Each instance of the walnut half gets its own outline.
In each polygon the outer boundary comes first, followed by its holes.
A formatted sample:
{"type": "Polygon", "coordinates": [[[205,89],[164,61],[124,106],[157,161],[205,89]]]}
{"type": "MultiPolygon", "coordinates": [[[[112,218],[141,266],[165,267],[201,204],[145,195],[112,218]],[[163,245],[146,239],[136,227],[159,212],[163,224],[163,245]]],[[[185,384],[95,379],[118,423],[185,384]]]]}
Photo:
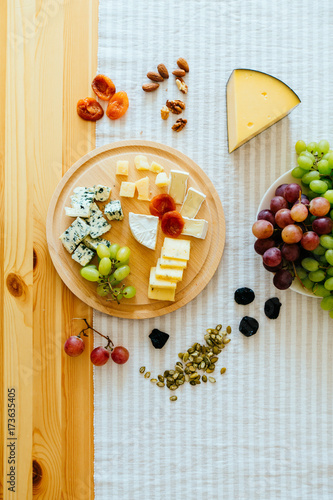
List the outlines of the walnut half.
{"type": "Polygon", "coordinates": [[[176,83],[178,88],[182,93],[187,94],[188,90],[188,87],[185,82],[182,78],[176,78],[176,83]]]}
{"type": "Polygon", "coordinates": [[[186,125],[187,124],[187,120],[185,119],[179,118],[172,127],[173,130],[177,132],[181,131],[186,125]]]}
{"type": "Polygon", "coordinates": [[[183,110],[185,110],[185,103],[180,100],[175,100],[171,101],[167,100],[166,103],[167,108],[169,108],[171,112],[175,114],[179,114],[182,113],[183,110]]]}
{"type": "Polygon", "coordinates": [[[161,109],[161,117],[164,121],[165,120],[169,117],[169,109],[165,104],[161,109]]]}

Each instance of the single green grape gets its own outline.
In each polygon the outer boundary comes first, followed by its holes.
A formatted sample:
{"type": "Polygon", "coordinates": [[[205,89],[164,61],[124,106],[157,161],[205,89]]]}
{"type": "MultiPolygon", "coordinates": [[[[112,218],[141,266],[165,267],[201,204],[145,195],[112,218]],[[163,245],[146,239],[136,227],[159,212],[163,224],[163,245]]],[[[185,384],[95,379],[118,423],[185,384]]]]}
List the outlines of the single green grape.
{"type": "Polygon", "coordinates": [[[110,290],[108,286],[101,284],[97,286],[97,294],[102,297],[103,297],[107,296],[110,292],[110,290]]]}
{"type": "Polygon", "coordinates": [[[298,179],[302,178],[304,174],[306,174],[307,171],[299,167],[295,167],[292,171],[291,173],[293,177],[298,179]]]}
{"type": "Polygon", "coordinates": [[[128,286],[123,289],[123,296],[128,299],[133,298],[136,294],[136,288],[133,286],[128,286]]]}
{"type": "Polygon", "coordinates": [[[130,254],[131,253],[129,247],[125,246],[119,249],[116,255],[116,259],[120,262],[124,262],[129,260],[130,254]]]}
{"type": "Polygon", "coordinates": [[[330,291],[326,289],[324,285],[322,284],[317,284],[315,288],[314,286],[313,292],[316,296],[321,297],[325,297],[330,295],[330,291]]]}
{"type": "Polygon", "coordinates": [[[130,268],[128,265],[124,265],[115,270],[113,274],[115,278],[117,281],[121,281],[125,279],[129,274],[130,272],[130,268]]]}
{"type": "Polygon", "coordinates": [[[318,260],[320,263],[321,264],[325,266],[328,265],[328,262],[325,255],[323,255],[319,257],[318,260]]]}
{"type": "Polygon", "coordinates": [[[311,142],[307,144],[307,151],[311,152],[313,154],[317,153],[318,149],[318,144],[315,142],[311,142]]]}
{"type": "Polygon", "coordinates": [[[112,265],[110,258],[107,257],[103,257],[100,262],[99,265],[99,272],[102,276],[106,276],[110,273],[112,265]]]}
{"type": "Polygon", "coordinates": [[[320,238],[320,242],[321,246],[322,246],[327,249],[333,249],[333,237],[330,235],[321,235],[320,238]]]}
{"type": "Polygon", "coordinates": [[[326,269],[326,272],[328,276],[333,276],[333,267],[330,267],[326,269]]]}
{"type": "Polygon", "coordinates": [[[328,152],[326,156],[325,154],[325,159],[327,160],[330,167],[333,168],[333,153],[331,152],[329,152],[329,154],[328,152]]]}
{"type": "Polygon", "coordinates": [[[295,145],[295,149],[297,154],[299,155],[301,152],[306,150],[306,143],[304,141],[300,140],[298,140],[295,145]]]}
{"type": "Polygon", "coordinates": [[[302,283],[308,290],[312,290],[314,283],[308,278],[304,278],[306,279],[302,280],[302,283]]]}
{"type": "Polygon", "coordinates": [[[328,153],[329,149],[330,146],[328,141],[326,140],[322,140],[318,142],[317,148],[318,154],[323,155],[327,153],[328,153]]]}
{"type": "Polygon", "coordinates": [[[83,267],[80,271],[81,276],[85,279],[92,282],[95,282],[99,280],[99,272],[98,270],[91,267],[83,267]]]}
{"type": "Polygon", "coordinates": [[[309,273],[308,278],[312,281],[316,283],[318,283],[324,280],[326,276],[326,273],[322,270],[318,269],[320,270],[314,271],[309,273]]]}
{"type": "Polygon", "coordinates": [[[327,249],[325,253],[325,257],[329,265],[333,266],[333,249],[327,249]]]}
{"type": "Polygon", "coordinates": [[[320,179],[320,175],[318,171],[314,170],[311,171],[306,173],[305,174],[302,178],[302,182],[306,185],[308,185],[314,180],[318,180],[320,179]]]}
{"type": "Polygon", "coordinates": [[[315,180],[310,182],[310,189],[314,192],[319,194],[323,194],[327,191],[328,187],[326,183],[324,181],[320,180],[315,180]]]}
{"type": "Polygon", "coordinates": [[[298,166],[302,169],[307,171],[310,170],[313,164],[313,161],[309,158],[306,156],[300,155],[297,159],[298,166]]]}
{"type": "Polygon", "coordinates": [[[307,273],[305,269],[301,267],[296,267],[296,271],[297,275],[301,280],[306,278],[307,277],[307,273]]]}
{"type": "Polygon", "coordinates": [[[304,258],[301,262],[302,267],[308,271],[313,272],[318,270],[319,269],[319,265],[317,261],[314,259],[307,257],[308,258],[304,258]]]}
{"type": "Polygon", "coordinates": [[[320,245],[318,245],[318,247],[312,251],[313,254],[317,256],[321,256],[325,254],[326,250],[325,248],[320,245]]]}
{"type": "Polygon", "coordinates": [[[97,254],[100,259],[104,258],[105,257],[110,258],[110,248],[108,247],[104,244],[99,244],[97,248],[97,254]]]}
{"type": "Polygon", "coordinates": [[[331,190],[333,186],[332,180],[328,177],[322,179],[327,185],[328,190],[331,190]]]}
{"type": "Polygon", "coordinates": [[[331,277],[327,279],[324,283],[325,288],[330,291],[332,291],[333,289],[333,277],[331,277]]]}
{"type": "Polygon", "coordinates": [[[124,265],[128,265],[129,263],[129,259],[123,262],[118,262],[115,264],[115,268],[118,268],[124,265]]]}
{"type": "Polygon", "coordinates": [[[98,269],[97,268],[97,266],[93,264],[87,264],[87,265],[83,267],[88,268],[98,269]]]}
{"type": "Polygon", "coordinates": [[[313,154],[308,151],[304,151],[299,155],[301,156],[305,156],[311,159],[313,164],[314,163],[315,163],[316,158],[315,157],[313,154]]]}
{"type": "Polygon", "coordinates": [[[326,191],[323,196],[325,198],[332,204],[333,204],[333,190],[331,189],[330,189],[326,191]]]}
{"type": "Polygon", "coordinates": [[[324,159],[323,159],[318,162],[318,170],[320,174],[325,175],[330,175],[332,170],[332,167],[330,167],[328,161],[324,159]]]}
{"type": "Polygon", "coordinates": [[[117,253],[120,248],[120,247],[121,246],[116,243],[115,243],[111,245],[110,250],[110,259],[116,259],[116,257],[117,253]]]}
{"type": "Polygon", "coordinates": [[[328,311],[332,309],[333,309],[333,296],[331,293],[330,296],[324,297],[322,300],[320,305],[323,310],[327,310],[328,311]]]}
{"type": "Polygon", "coordinates": [[[318,194],[311,190],[310,189],[307,195],[307,196],[310,201],[315,198],[318,197],[318,194]]]}

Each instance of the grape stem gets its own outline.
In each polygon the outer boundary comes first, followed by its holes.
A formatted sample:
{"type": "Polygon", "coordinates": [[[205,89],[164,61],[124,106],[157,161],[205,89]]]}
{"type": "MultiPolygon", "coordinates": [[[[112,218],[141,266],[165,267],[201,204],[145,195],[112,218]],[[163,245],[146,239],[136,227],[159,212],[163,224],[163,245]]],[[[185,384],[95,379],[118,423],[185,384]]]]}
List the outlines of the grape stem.
{"type": "Polygon", "coordinates": [[[107,349],[108,347],[112,352],[114,345],[112,341],[109,336],[106,336],[102,334],[91,326],[89,325],[88,321],[84,318],[72,318],[82,320],[86,323],[87,326],[81,330],[77,336],[79,338],[81,338],[82,333],[83,335],[88,337],[88,334],[85,332],[90,329],[91,330],[107,340],[108,343],[107,344],[105,348],[107,349]]]}

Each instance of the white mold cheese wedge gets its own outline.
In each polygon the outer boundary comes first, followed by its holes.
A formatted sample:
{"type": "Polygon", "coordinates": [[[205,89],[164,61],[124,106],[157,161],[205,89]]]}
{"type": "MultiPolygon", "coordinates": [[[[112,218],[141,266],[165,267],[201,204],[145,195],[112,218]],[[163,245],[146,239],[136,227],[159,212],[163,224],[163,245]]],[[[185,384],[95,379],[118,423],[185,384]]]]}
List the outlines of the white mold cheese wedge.
{"type": "Polygon", "coordinates": [[[161,255],[161,257],[173,259],[177,259],[184,260],[188,261],[190,257],[190,240],[176,239],[165,237],[163,245],[161,255]]]}
{"type": "Polygon", "coordinates": [[[229,153],[233,151],[255,136],[286,116],[290,111],[300,103],[299,97],[295,94],[291,88],[273,76],[257,71],[246,69],[235,69],[232,73],[227,84],[227,103],[228,133],[229,153]]]}
{"type": "Polygon", "coordinates": [[[189,173],[175,170],[171,170],[170,175],[170,179],[169,194],[174,200],[176,204],[182,204],[184,200],[187,187],[187,182],[189,177],[189,173]]]}
{"type": "Polygon", "coordinates": [[[177,284],[175,283],[177,282],[169,281],[164,279],[160,279],[156,278],[156,267],[152,267],[150,271],[150,274],[149,285],[154,286],[152,287],[167,288],[176,289],[177,284]]]}
{"type": "Polygon", "coordinates": [[[170,179],[165,172],[162,172],[158,173],[155,180],[155,184],[159,187],[165,187],[169,186],[170,182],[170,179]]]}
{"type": "Polygon", "coordinates": [[[140,200],[149,201],[150,197],[149,196],[149,179],[148,177],[144,177],[135,182],[135,185],[138,192],[138,199],[140,200]]]}
{"type": "Polygon", "coordinates": [[[150,285],[148,287],[148,298],[151,299],[163,301],[175,301],[175,289],[167,288],[161,288],[150,285]]]}
{"type": "Polygon", "coordinates": [[[156,246],[157,233],[158,227],[159,218],[151,215],[137,214],[130,212],[129,215],[129,224],[133,237],[140,243],[150,249],[155,250],[156,246]]]}
{"type": "Polygon", "coordinates": [[[150,168],[147,157],[143,155],[137,155],[134,160],[135,168],[136,166],[137,170],[150,170],[150,168]]]}
{"type": "Polygon", "coordinates": [[[203,202],[206,198],[206,195],[202,193],[191,187],[190,187],[187,192],[184,202],[181,208],[180,212],[183,217],[194,218],[197,214],[203,202]]]}
{"type": "Polygon", "coordinates": [[[184,226],[182,233],[183,235],[192,236],[196,238],[203,239],[205,239],[207,234],[208,228],[208,223],[206,220],[202,219],[195,219],[184,217],[183,218],[185,223],[184,226]]]}

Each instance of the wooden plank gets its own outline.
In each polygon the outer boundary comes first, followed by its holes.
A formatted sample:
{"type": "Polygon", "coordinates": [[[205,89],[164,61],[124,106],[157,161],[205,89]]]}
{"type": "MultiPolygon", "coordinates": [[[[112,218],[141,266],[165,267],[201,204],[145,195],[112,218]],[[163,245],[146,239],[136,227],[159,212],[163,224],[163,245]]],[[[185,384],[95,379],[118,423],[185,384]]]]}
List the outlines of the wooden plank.
{"type": "Polygon", "coordinates": [[[32,293],[33,269],[32,248],[32,231],[33,167],[31,124],[32,101],[31,68],[33,56],[32,47],[23,42],[26,32],[25,20],[33,13],[32,4],[23,6],[18,0],[13,0],[7,3],[7,13],[2,1],[2,17],[7,19],[5,89],[5,138],[5,154],[2,163],[3,208],[1,234],[6,243],[2,249],[2,299],[3,373],[2,380],[4,397],[7,404],[8,390],[16,391],[11,404],[15,404],[15,414],[9,416],[7,411],[3,420],[3,436],[6,445],[3,449],[3,494],[5,498],[32,499],[31,476],[32,423],[32,311],[33,306],[32,293]],[[13,467],[13,483],[8,483],[9,467],[13,467]],[[13,463],[8,462],[9,452],[8,444],[11,445],[13,463]],[[8,417],[12,418],[13,433],[7,426],[8,417]]]}

